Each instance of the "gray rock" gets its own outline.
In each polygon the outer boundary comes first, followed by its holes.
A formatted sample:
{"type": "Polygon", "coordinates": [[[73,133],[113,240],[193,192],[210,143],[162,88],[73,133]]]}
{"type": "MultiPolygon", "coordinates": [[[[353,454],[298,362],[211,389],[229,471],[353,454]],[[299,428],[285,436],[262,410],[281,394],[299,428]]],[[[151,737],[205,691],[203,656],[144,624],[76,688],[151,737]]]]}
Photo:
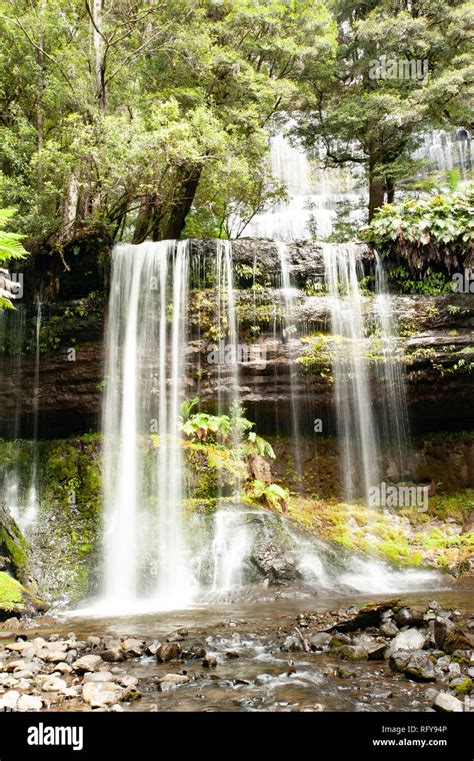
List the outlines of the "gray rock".
{"type": "Polygon", "coordinates": [[[426,635],[423,631],[413,628],[399,633],[392,641],[389,647],[389,655],[398,651],[415,651],[423,649],[426,641],[426,635]]]}
{"type": "Polygon", "coordinates": [[[381,624],[379,629],[381,634],[388,637],[393,638],[400,632],[395,622],[389,619],[381,624]]]}
{"type": "Polygon", "coordinates": [[[407,678],[417,681],[433,681],[436,679],[434,663],[427,654],[415,653],[410,658],[404,669],[404,672],[407,678]]]}
{"type": "Polygon", "coordinates": [[[424,620],[422,611],[417,611],[407,607],[403,607],[394,615],[394,619],[397,625],[401,628],[405,626],[418,626],[422,625],[424,620]]]}
{"type": "Polygon", "coordinates": [[[97,655],[85,655],[80,658],[72,663],[72,667],[75,672],[79,674],[90,672],[98,671],[101,666],[103,660],[101,656],[97,655]]]}
{"type": "Polygon", "coordinates": [[[404,672],[407,665],[410,660],[412,653],[408,651],[397,651],[390,655],[388,660],[389,666],[393,671],[398,672],[404,672]]]}
{"type": "Polygon", "coordinates": [[[363,661],[368,659],[368,652],[366,648],[360,645],[351,646],[349,645],[344,645],[338,649],[338,653],[343,660],[358,661],[363,661]]]}
{"type": "Polygon", "coordinates": [[[331,638],[331,634],[324,632],[320,632],[310,636],[309,643],[311,650],[315,651],[322,650],[330,644],[331,638]]]}
{"type": "Polygon", "coordinates": [[[122,643],[120,648],[125,655],[129,657],[141,657],[143,654],[145,643],[140,640],[132,638],[126,638],[122,643]]]}
{"type": "Polygon", "coordinates": [[[434,622],[434,638],[437,646],[445,652],[451,654],[458,650],[466,650],[474,648],[474,636],[468,632],[464,631],[450,620],[446,618],[438,616],[434,622]]]}
{"type": "Polygon", "coordinates": [[[473,682],[471,678],[467,676],[458,676],[450,681],[449,686],[450,689],[453,690],[456,696],[461,697],[468,695],[472,692],[473,682]]]}
{"type": "Polygon", "coordinates": [[[464,709],[464,705],[460,700],[449,693],[445,692],[439,692],[435,699],[433,703],[433,707],[437,710],[441,712],[462,712],[464,709]]]}

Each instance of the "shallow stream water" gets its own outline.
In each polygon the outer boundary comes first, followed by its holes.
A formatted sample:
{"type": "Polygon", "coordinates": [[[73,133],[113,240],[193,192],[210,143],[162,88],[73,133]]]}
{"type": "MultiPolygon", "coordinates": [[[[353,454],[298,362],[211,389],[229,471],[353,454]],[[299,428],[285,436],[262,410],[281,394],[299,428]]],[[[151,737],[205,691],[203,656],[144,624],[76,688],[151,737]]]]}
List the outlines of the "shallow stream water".
{"type": "MultiPolygon", "coordinates": [[[[265,602],[202,605],[174,611],[110,618],[83,618],[70,614],[50,629],[62,635],[73,631],[81,639],[91,635],[133,636],[151,642],[156,639],[161,642],[178,630],[188,630],[181,644],[183,650],[201,647],[218,659],[216,668],[204,668],[201,659],[160,664],[153,656],[133,659],[117,666],[125,673],[139,678],[138,690],[143,697],[124,706],[127,711],[424,711],[432,704],[426,694],[428,687],[444,688],[436,683],[425,684],[408,681],[403,675],[392,673],[386,661],[367,661],[348,664],[354,675],[350,678],[339,677],[336,670],[342,663],[336,656],[324,652],[284,651],[281,647],[286,637],[295,634],[295,627],[299,627],[298,615],[305,613],[333,612],[353,606],[358,608],[370,601],[383,600],[383,596],[357,596],[343,597],[315,595],[288,599],[283,596],[265,602]],[[189,683],[165,692],[159,690],[157,680],[170,673],[182,673],[192,678],[189,683]]],[[[422,610],[434,598],[444,607],[471,614],[474,607],[474,588],[470,585],[444,591],[400,595],[402,603],[422,610]]],[[[51,710],[84,710],[84,704],[72,699],[51,710]]],[[[48,634],[48,626],[38,630],[43,637],[48,634]]]]}

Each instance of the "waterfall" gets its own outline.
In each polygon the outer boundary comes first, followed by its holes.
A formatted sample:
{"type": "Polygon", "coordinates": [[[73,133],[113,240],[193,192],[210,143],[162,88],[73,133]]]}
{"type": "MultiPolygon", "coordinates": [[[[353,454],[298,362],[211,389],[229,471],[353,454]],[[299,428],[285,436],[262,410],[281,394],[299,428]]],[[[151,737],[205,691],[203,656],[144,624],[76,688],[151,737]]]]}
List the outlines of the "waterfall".
{"type": "Polygon", "coordinates": [[[359,247],[355,244],[323,244],[326,283],[330,298],[331,325],[333,348],[333,375],[344,494],[347,500],[362,496],[368,499],[370,488],[380,482],[381,449],[384,445],[389,455],[388,475],[398,481],[407,475],[407,454],[410,437],[402,357],[399,349],[391,299],[388,293],[386,278],[381,258],[376,253],[376,294],[373,305],[373,314],[377,331],[374,341],[380,345],[380,357],[375,360],[375,377],[371,378],[368,355],[371,345],[366,335],[366,318],[368,314],[359,285],[363,273],[359,247]],[[377,401],[381,410],[376,414],[377,401]]]}
{"type": "Polygon", "coordinates": [[[41,298],[38,298],[35,321],[35,363],[34,368],[32,417],[33,415],[32,463],[30,483],[27,500],[26,511],[21,515],[20,522],[23,530],[30,529],[36,523],[39,507],[38,486],[37,482],[38,478],[38,416],[39,412],[40,374],[40,338],[42,315],[42,309],[41,298]]]}
{"type": "Polygon", "coordinates": [[[370,488],[380,481],[378,465],[379,446],[369,381],[369,371],[367,353],[367,342],[364,331],[363,301],[359,286],[359,279],[362,274],[359,250],[355,244],[343,244],[333,245],[323,244],[326,283],[330,297],[331,327],[334,346],[333,359],[334,392],[335,396],[339,442],[341,451],[342,480],[346,499],[351,500],[357,496],[363,496],[368,499],[370,488]],[[361,488],[357,489],[357,474],[360,474],[361,488]]]}
{"type": "Polygon", "coordinates": [[[297,341],[297,330],[295,308],[295,297],[296,291],[293,285],[291,271],[289,263],[289,253],[288,246],[285,242],[279,241],[276,243],[280,268],[282,293],[284,301],[284,309],[282,317],[282,336],[286,345],[289,370],[291,419],[291,429],[293,440],[294,459],[296,472],[299,478],[302,479],[302,472],[299,439],[300,434],[299,425],[299,406],[297,398],[297,372],[294,354],[292,350],[293,342],[297,341]]]}
{"type": "Polygon", "coordinates": [[[338,167],[329,167],[325,165],[323,148],[315,155],[310,158],[304,149],[290,141],[286,134],[293,125],[293,121],[289,116],[287,131],[275,134],[270,140],[269,173],[274,183],[286,190],[287,197],[266,211],[257,214],[245,228],[245,236],[288,241],[313,238],[324,239],[332,232],[338,209],[343,205],[349,208],[348,214],[352,215],[355,209],[364,205],[364,193],[361,189],[362,172],[358,166],[338,167]]]}
{"type": "Polygon", "coordinates": [[[138,246],[121,245],[114,248],[106,345],[107,349],[106,384],[103,423],[104,440],[105,572],[104,596],[107,606],[129,610],[131,604],[146,600],[156,608],[182,607],[192,600],[195,590],[182,512],[184,495],[179,423],[179,412],[185,389],[185,353],[189,260],[189,246],[187,242],[162,241],[138,246]]]}
{"type": "Polygon", "coordinates": [[[377,374],[382,393],[383,410],[382,421],[382,429],[383,439],[387,445],[390,458],[390,475],[398,480],[408,472],[407,455],[410,437],[408,412],[405,388],[404,366],[398,343],[396,329],[396,322],[393,312],[392,300],[389,294],[386,276],[381,257],[376,251],[376,295],[374,303],[375,311],[380,334],[380,341],[383,361],[377,363],[377,374]]]}
{"type": "MultiPolygon", "coordinates": [[[[34,361],[34,369],[31,387],[32,411],[31,439],[26,442],[21,442],[15,446],[16,462],[3,475],[3,488],[6,504],[23,533],[29,538],[34,534],[37,523],[39,506],[38,485],[38,430],[40,371],[40,336],[42,317],[42,307],[40,299],[36,307],[33,329],[34,361]],[[20,470],[20,448],[24,444],[28,450],[28,474],[24,464],[20,470]]],[[[17,305],[14,310],[1,314],[2,334],[2,374],[5,378],[4,382],[11,384],[12,407],[11,424],[5,433],[15,441],[20,438],[21,430],[23,373],[22,356],[26,322],[26,309],[21,305],[17,305]],[[5,361],[4,351],[8,351],[9,361],[5,361]]]]}

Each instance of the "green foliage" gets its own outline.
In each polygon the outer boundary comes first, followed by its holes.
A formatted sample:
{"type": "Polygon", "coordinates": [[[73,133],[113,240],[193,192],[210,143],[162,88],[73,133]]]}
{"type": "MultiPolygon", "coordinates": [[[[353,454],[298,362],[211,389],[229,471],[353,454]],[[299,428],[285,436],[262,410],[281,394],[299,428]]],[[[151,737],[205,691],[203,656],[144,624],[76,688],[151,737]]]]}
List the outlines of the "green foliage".
{"type": "Polygon", "coordinates": [[[289,494],[287,490],[275,483],[268,484],[260,480],[253,480],[249,486],[249,492],[250,496],[269,505],[270,507],[279,511],[284,511],[286,508],[286,504],[289,498],[289,494]]]}
{"type": "MultiPolygon", "coordinates": [[[[7,231],[4,229],[14,215],[16,210],[12,208],[0,209],[0,265],[4,265],[13,260],[20,260],[27,256],[27,252],[20,241],[26,236],[16,233],[7,231]]],[[[0,311],[3,309],[12,309],[14,308],[8,296],[4,295],[0,297],[0,311]]]]}
{"type": "Polygon", "coordinates": [[[456,242],[466,244],[474,238],[474,185],[464,191],[446,194],[438,194],[427,198],[415,199],[406,198],[395,204],[385,204],[377,213],[371,223],[364,231],[365,238],[376,245],[382,246],[388,241],[402,241],[421,246],[432,244],[438,245],[456,242]]]}
{"type": "Polygon", "coordinates": [[[326,60],[335,44],[334,26],[323,0],[283,3],[276,0],[215,0],[152,2],[145,0],[105,0],[99,4],[81,0],[33,3],[2,2],[0,6],[0,65],[2,104],[0,135],[3,201],[18,208],[17,229],[26,232],[39,249],[64,251],[68,244],[94,235],[106,241],[198,235],[228,236],[240,234],[247,221],[257,212],[277,202],[284,190],[268,180],[267,152],[270,119],[276,112],[291,109],[297,102],[305,65],[326,60]]]}

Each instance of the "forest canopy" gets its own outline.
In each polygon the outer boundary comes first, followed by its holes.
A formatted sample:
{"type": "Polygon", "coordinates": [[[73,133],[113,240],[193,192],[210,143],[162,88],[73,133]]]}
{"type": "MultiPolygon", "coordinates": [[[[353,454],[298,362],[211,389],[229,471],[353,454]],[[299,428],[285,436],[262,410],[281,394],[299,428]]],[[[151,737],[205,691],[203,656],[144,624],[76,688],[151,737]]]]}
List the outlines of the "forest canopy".
{"type": "Polygon", "coordinates": [[[91,0],[37,0],[0,0],[0,60],[2,96],[0,127],[0,204],[18,209],[11,230],[27,234],[26,247],[32,251],[61,251],[76,241],[97,237],[107,242],[199,236],[227,237],[241,234],[248,220],[283,197],[285,190],[270,179],[267,160],[269,136],[278,124],[279,114],[297,113],[296,136],[311,150],[321,140],[327,149],[327,161],[338,164],[357,162],[365,168],[370,188],[370,213],[389,200],[412,168],[410,152],[421,132],[433,126],[470,128],[473,63],[469,51],[474,23],[473,3],[454,1],[407,3],[403,0],[360,3],[349,0],[91,0]],[[373,58],[397,54],[428,61],[428,82],[369,78],[373,58]]]}

